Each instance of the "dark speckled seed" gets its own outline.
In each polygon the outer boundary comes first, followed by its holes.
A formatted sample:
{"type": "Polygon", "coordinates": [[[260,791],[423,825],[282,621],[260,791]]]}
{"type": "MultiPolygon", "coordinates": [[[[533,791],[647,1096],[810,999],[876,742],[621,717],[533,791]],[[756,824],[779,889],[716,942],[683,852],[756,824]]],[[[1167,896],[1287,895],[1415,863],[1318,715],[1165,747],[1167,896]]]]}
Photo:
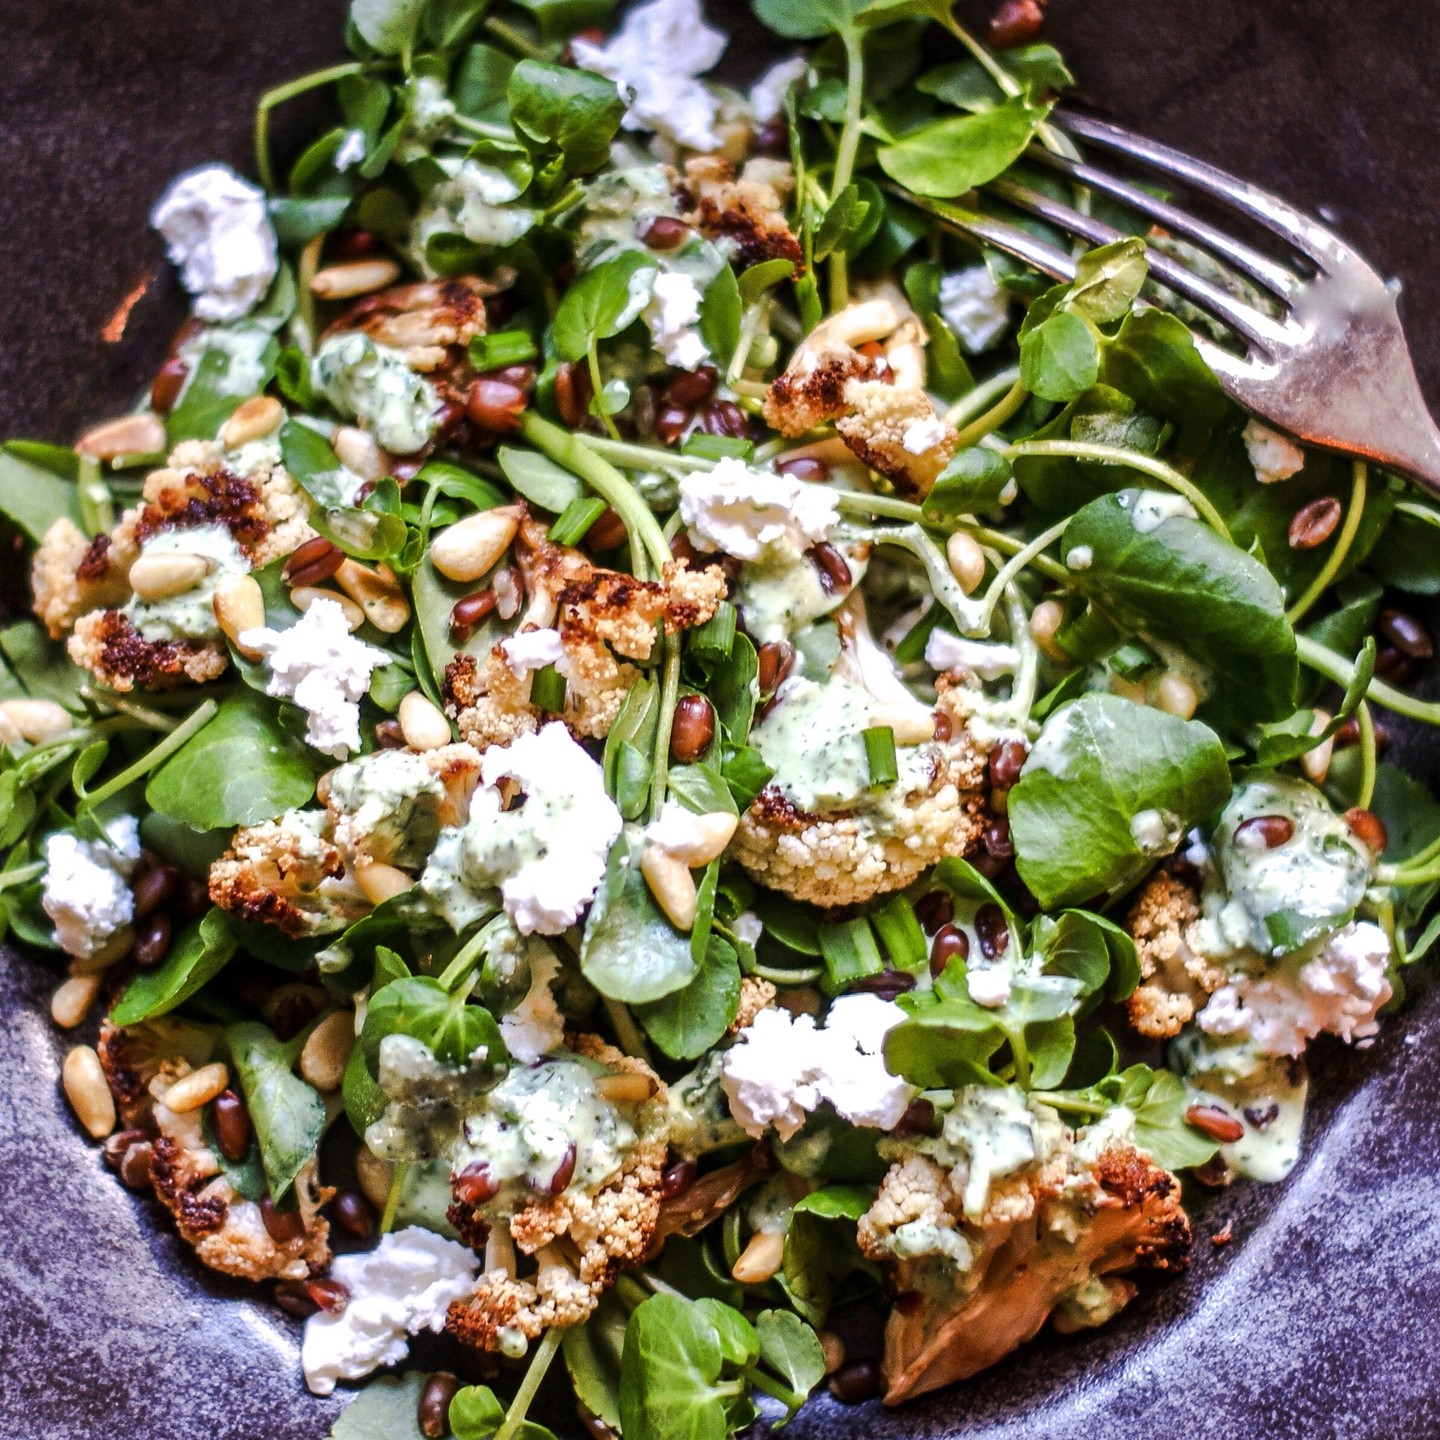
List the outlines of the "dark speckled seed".
{"type": "Polygon", "coordinates": [[[992,902],[981,906],[975,915],[974,926],[982,954],[991,959],[1004,954],[1009,946],[1009,930],[1004,914],[998,905],[992,902]]]}
{"type": "Polygon", "coordinates": [[[954,914],[954,899],[950,892],[943,890],[932,890],[914,902],[915,914],[926,934],[933,935],[952,921],[954,914]]]}
{"type": "Polygon", "coordinates": [[[459,1387],[459,1381],[456,1375],[447,1371],[438,1371],[429,1376],[422,1391],[417,1408],[417,1422],[422,1434],[429,1440],[438,1440],[450,1432],[450,1406],[459,1387]]]}
{"type": "Polygon", "coordinates": [[[834,1398],[844,1404],[858,1404],[873,1397],[879,1393],[882,1378],[879,1366],[874,1360],[858,1360],[843,1365],[829,1380],[828,1387],[834,1398]]]}
{"type": "Polygon", "coordinates": [[[267,1195],[260,1202],[261,1217],[267,1232],[277,1245],[287,1244],[301,1239],[305,1232],[304,1220],[298,1209],[281,1210],[276,1207],[271,1197],[267,1195]]]}

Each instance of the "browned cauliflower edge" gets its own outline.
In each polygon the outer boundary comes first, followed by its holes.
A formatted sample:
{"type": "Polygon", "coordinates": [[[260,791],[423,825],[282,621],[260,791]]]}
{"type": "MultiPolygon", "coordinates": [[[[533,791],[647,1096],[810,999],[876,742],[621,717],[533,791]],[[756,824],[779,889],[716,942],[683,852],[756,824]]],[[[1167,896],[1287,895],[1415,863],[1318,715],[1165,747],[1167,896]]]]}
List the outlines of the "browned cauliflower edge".
{"type": "Polygon", "coordinates": [[[1186,939],[1200,918],[1200,905],[1194,889],[1162,869],[1149,877],[1132,906],[1125,923],[1135,941],[1142,980],[1127,1002],[1129,1021],[1140,1034],[1153,1039],[1173,1038],[1191,1021],[1205,997],[1226,982],[1226,972],[1192,948],[1186,939]]]}

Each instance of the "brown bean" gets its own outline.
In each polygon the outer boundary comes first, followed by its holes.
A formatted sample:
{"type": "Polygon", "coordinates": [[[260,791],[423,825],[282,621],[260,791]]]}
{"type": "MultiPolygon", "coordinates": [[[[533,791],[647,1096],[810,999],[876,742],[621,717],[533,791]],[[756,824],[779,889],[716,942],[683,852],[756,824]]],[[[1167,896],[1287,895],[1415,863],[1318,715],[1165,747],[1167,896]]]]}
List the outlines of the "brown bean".
{"type": "Polygon", "coordinates": [[[571,1142],[550,1180],[547,1189],[552,1198],[561,1195],[569,1185],[574,1176],[577,1160],[577,1146],[571,1142]]]}
{"type": "Polygon", "coordinates": [[[1379,627],[1381,635],[1404,654],[1416,659],[1427,659],[1433,657],[1434,649],[1432,639],[1422,624],[1413,617],[1397,609],[1387,609],[1381,612],[1379,627]]]}
{"type": "Polygon", "coordinates": [[[1319,497],[1298,509],[1289,523],[1287,534],[1288,544],[1293,549],[1307,551],[1318,547],[1331,537],[1341,521],[1342,509],[1340,502],[1334,497],[1319,497]]]}
{"type": "Polygon", "coordinates": [[[287,1313],[303,1320],[316,1313],[320,1307],[309,1293],[307,1283],[298,1281],[284,1281],[277,1284],[274,1293],[274,1298],[277,1306],[287,1313]]]}
{"type": "Polygon", "coordinates": [[[709,749],[715,732],[715,713],[711,704],[704,696],[693,694],[682,697],[677,703],[672,724],[670,751],[672,757],[677,763],[686,764],[697,762],[709,749]]]}
{"type": "Polygon", "coordinates": [[[1236,827],[1233,838],[1240,846],[1254,850],[1263,849],[1276,849],[1289,842],[1294,833],[1294,824],[1288,817],[1281,815],[1260,815],[1246,820],[1236,827]]]}
{"type": "Polygon", "coordinates": [[[195,919],[204,915],[211,908],[207,882],[203,879],[196,877],[186,877],[181,880],[176,899],[182,918],[195,919]]]}
{"type": "Polygon", "coordinates": [[[872,1398],[879,1393],[881,1382],[880,1369],[875,1360],[856,1360],[845,1364],[830,1377],[828,1387],[835,1399],[843,1404],[857,1404],[872,1398]]]}
{"type": "Polygon", "coordinates": [[[554,387],[554,399],[557,410],[563,422],[572,430],[581,428],[587,418],[593,390],[586,368],[578,363],[563,364],[557,369],[554,387]]]}
{"type": "Polygon", "coordinates": [[[1003,741],[990,752],[988,763],[991,784],[998,788],[1007,790],[1016,784],[1028,755],[1028,747],[1023,741],[1013,739],[1003,741]]]}
{"type": "Polygon", "coordinates": [[[167,415],[172,411],[182,392],[189,374],[189,366],[185,360],[173,356],[161,366],[152,384],[150,395],[151,408],[158,414],[167,415]]]}
{"type": "Polygon", "coordinates": [[[853,579],[849,564],[841,551],[826,541],[810,548],[806,554],[818,571],[821,587],[828,595],[838,595],[849,589],[853,579]]]}
{"type": "Polygon", "coordinates": [[[713,393],[718,381],[718,373],[713,366],[704,366],[692,372],[683,371],[676,374],[665,387],[661,395],[662,403],[667,406],[680,407],[691,407],[706,399],[713,393]]]}
{"type": "Polygon", "coordinates": [[[663,1172],[661,1182],[661,1191],[663,1198],[670,1199],[676,1198],[688,1192],[695,1182],[698,1168],[695,1161],[690,1159],[683,1159],[670,1166],[663,1172]]]}
{"type": "Polygon", "coordinates": [[[154,910],[137,928],[132,953],[135,963],[142,968],[153,967],[163,960],[170,947],[172,935],[171,920],[164,910],[154,910]]]}
{"type": "Polygon", "coordinates": [[[776,472],[798,480],[809,482],[823,482],[830,478],[830,465],[815,456],[797,456],[778,461],[775,466],[776,472]]]}
{"type": "Polygon", "coordinates": [[[320,1310],[330,1313],[338,1313],[344,1310],[350,1299],[350,1291],[344,1283],[335,1278],[323,1277],[310,1279],[304,1282],[306,1292],[320,1310]]]}
{"type": "Polygon", "coordinates": [[[127,1147],[118,1166],[119,1176],[127,1188],[138,1191],[149,1190],[151,1183],[151,1164],[153,1156],[153,1149],[150,1140],[141,1140],[127,1147]]]}
{"type": "Polygon", "coordinates": [[[244,1160],[250,1149],[252,1134],[251,1122],[245,1102],[235,1090],[227,1089],[215,1098],[211,1113],[211,1125],[217,1146],[226,1159],[237,1164],[244,1160]]]}
{"type": "Polygon", "coordinates": [[[473,423],[489,433],[497,435],[512,433],[519,429],[521,417],[527,405],[527,397],[523,389],[505,381],[481,377],[473,382],[467,399],[466,412],[473,423]]]}
{"type": "Polygon", "coordinates": [[[503,382],[527,392],[533,389],[537,377],[534,365],[519,363],[487,372],[482,378],[503,382]]]}
{"type": "Polygon", "coordinates": [[[285,1245],[301,1240],[305,1234],[305,1221],[298,1209],[278,1210],[270,1196],[266,1195],[260,1202],[261,1217],[268,1234],[277,1245],[285,1245]]]}
{"type": "Polygon", "coordinates": [[[1345,812],[1344,818],[1353,835],[1371,850],[1377,857],[1383,853],[1388,843],[1388,836],[1384,824],[1373,811],[1358,807],[1353,807],[1345,812]]]}
{"type": "Polygon", "coordinates": [[[373,233],[362,229],[351,227],[334,233],[327,242],[327,260],[350,260],[364,258],[374,254],[379,249],[379,241],[373,233]]]}
{"type": "Polygon", "coordinates": [[[452,609],[449,623],[452,634],[465,636],[492,613],[498,604],[498,597],[493,587],[469,595],[457,602],[452,609]]]}
{"type": "Polygon", "coordinates": [[[1005,50],[1027,43],[1035,38],[1043,26],[1043,0],[1004,0],[988,23],[987,37],[992,47],[998,50],[1005,50]]]}
{"type": "Polygon", "coordinates": [[[397,718],[389,717],[387,719],[377,722],[374,728],[378,749],[405,749],[406,743],[402,727],[397,718]]]}
{"type": "Polygon", "coordinates": [[[459,1388],[459,1379],[451,1372],[439,1371],[431,1374],[423,1387],[417,1407],[417,1423],[422,1434],[430,1440],[439,1440],[450,1433],[450,1409],[453,1399],[459,1388]]]}
{"type": "Polygon", "coordinates": [[[792,645],[784,641],[770,641],[761,645],[757,653],[757,681],[761,696],[772,695],[789,675],[795,663],[796,653],[792,645]]]}
{"type": "Polygon", "coordinates": [[[148,1132],[138,1128],[129,1128],[112,1133],[106,1138],[102,1147],[102,1156],[106,1164],[112,1169],[119,1170],[125,1155],[131,1147],[139,1143],[150,1141],[154,1137],[148,1132]]]}
{"type": "Polygon", "coordinates": [[[993,959],[1007,952],[1009,942],[1009,929],[1003,912],[997,904],[990,902],[981,906],[975,915],[974,926],[982,953],[987,959],[993,959]]]}
{"type": "Polygon", "coordinates": [[[1244,1126],[1226,1111],[1216,1106],[1197,1104],[1189,1107],[1185,1113],[1186,1122],[1220,1144],[1234,1143],[1244,1137],[1244,1126]]]}
{"type": "Polygon", "coordinates": [[[732,401],[720,400],[705,406],[701,414],[701,429],[707,434],[737,438],[748,438],[750,431],[750,422],[744,411],[732,401]]]}
{"type": "Polygon", "coordinates": [[[338,572],[346,558],[344,552],[323,536],[316,536],[302,544],[287,558],[282,569],[282,577],[287,585],[293,588],[313,587],[322,584],[338,572]]]}
{"type": "Polygon", "coordinates": [[[938,977],[954,957],[963,961],[968,960],[970,947],[967,933],[951,923],[947,923],[938,930],[932,943],[930,955],[930,972],[933,977],[938,977]]]}
{"type": "Polygon", "coordinates": [[[134,884],[134,918],[142,921],[173,895],[180,881],[179,872],[173,867],[163,865],[146,871],[138,877],[134,884]]]}
{"type": "Polygon", "coordinates": [[[894,1133],[901,1136],[928,1134],[933,1128],[936,1116],[935,1106],[933,1102],[922,1097],[916,1097],[907,1107],[900,1120],[894,1128],[894,1133]]]}
{"type": "Polygon", "coordinates": [[[954,726],[950,715],[938,709],[934,712],[935,720],[935,730],[934,739],[942,743],[947,742],[953,737],[954,726]]]}
{"type": "Polygon", "coordinates": [[[672,251],[682,246],[690,233],[689,227],[677,218],[657,215],[645,222],[638,231],[639,239],[649,248],[660,251],[672,251]]]}
{"type": "Polygon", "coordinates": [[[654,421],[654,434],[664,445],[673,445],[679,442],[694,418],[692,410],[679,406],[666,406],[658,411],[654,421]]]}
{"type": "Polygon", "coordinates": [[[370,1239],[375,1234],[377,1219],[374,1208],[363,1194],[357,1190],[339,1190],[328,1204],[330,1216],[336,1227],[352,1239],[362,1241],[370,1239]]]}
{"type": "Polygon", "coordinates": [[[942,889],[929,891],[914,903],[915,913],[925,933],[933,936],[954,919],[954,898],[950,892],[942,889]]]}
{"type": "Polygon", "coordinates": [[[457,1202],[471,1206],[480,1206],[493,1199],[500,1188],[491,1175],[489,1166],[482,1160],[469,1165],[452,1179],[452,1192],[457,1202]]]}
{"type": "Polygon", "coordinates": [[[996,858],[1009,859],[1014,856],[1014,848],[1011,840],[1008,820],[1004,815],[998,815],[989,822],[982,833],[982,842],[987,853],[996,858]]]}
{"type": "Polygon", "coordinates": [[[1418,663],[1416,659],[1391,644],[1380,645],[1376,656],[1375,673],[1377,678],[1392,685],[1402,685],[1413,676],[1418,663]]]}
{"type": "Polygon", "coordinates": [[[616,549],[626,541],[628,533],[623,520],[613,508],[607,507],[586,532],[582,543],[585,549],[593,553],[602,553],[616,549]]]}
{"type": "Polygon", "coordinates": [[[876,974],[863,977],[855,982],[851,987],[852,992],[878,995],[883,998],[891,999],[914,988],[917,982],[915,976],[907,972],[893,969],[886,969],[876,974]]]}

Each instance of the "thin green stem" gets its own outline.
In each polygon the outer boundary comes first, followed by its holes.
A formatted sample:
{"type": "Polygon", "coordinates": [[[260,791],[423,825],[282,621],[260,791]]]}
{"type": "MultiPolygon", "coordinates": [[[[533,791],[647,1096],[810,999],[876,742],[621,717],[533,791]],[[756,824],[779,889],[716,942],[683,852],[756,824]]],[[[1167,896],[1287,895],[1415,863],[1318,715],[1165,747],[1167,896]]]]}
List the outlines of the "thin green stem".
{"type": "Polygon", "coordinates": [[[805,1397],[757,1369],[749,1371],[747,1378],[750,1386],[781,1402],[789,1410],[796,1410],[804,1403],[805,1397]]]}
{"type": "Polygon", "coordinates": [[[999,571],[985,593],[983,605],[986,629],[988,629],[996,606],[1005,590],[1021,571],[1062,535],[1068,526],[1069,516],[1042,532],[1013,555],[999,571]]]}
{"type": "Polygon", "coordinates": [[[484,926],[467,941],[438,978],[440,985],[448,991],[453,992],[460,987],[469,972],[473,970],[490,939],[494,921],[484,926]]]}
{"type": "Polygon", "coordinates": [[[657,819],[664,804],[667,786],[669,753],[674,714],[679,698],[681,659],[681,638],[677,633],[665,636],[661,692],[653,756],[650,801],[650,818],[657,819]]]}
{"type": "Polygon", "coordinates": [[[603,996],[603,1005],[621,1049],[628,1055],[649,1062],[650,1055],[644,1035],[623,1003],[603,996]]]}
{"type": "Polygon", "coordinates": [[[457,128],[480,138],[492,139],[514,143],[514,130],[510,127],[480,121],[459,113],[450,116],[449,123],[457,128]]]}
{"type": "Polygon", "coordinates": [[[960,430],[957,448],[962,449],[975,445],[985,437],[1008,422],[1026,403],[1030,393],[1018,378],[999,401],[960,430]]]}
{"type": "Polygon", "coordinates": [[[363,63],[357,61],[337,65],[306,75],[266,92],[258,102],[254,127],[254,141],[257,172],[266,190],[274,192],[276,187],[269,146],[269,116],[272,109],[311,90],[364,71],[363,63]]]}
{"type": "Polygon", "coordinates": [[[409,1162],[396,1162],[379,1227],[381,1234],[387,1234],[393,1229],[401,1196],[403,1191],[409,1168],[409,1162]]]}
{"type": "Polygon", "coordinates": [[[1364,460],[1356,460],[1353,465],[1351,498],[1343,525],[1325,562],[1301,596],[1286,612],[1287,619],[1293,624],[1297,623],[1317,601],[1334,580],[1347,558],[1359,529],[1367,499],[1368,465],[1364,460]]]}
{"type": "Polygon", "coordinates": [[[1363,809],[1369,809],[1374,794],[1377,776],[1377,739],[1370,708],[1363,700],[1357,708],[1361,761],[1361,774],[1358,792],[1355,801],[1356,806],[1363,809]]]}
{"type": "MultiPolygon", "coordinates": [[[[831,202],[850,184],[858,152],[863,101],[864,67],[863,47],[859,33],[852,24],[841,31],[847,59],[847,93],[846,106],[831,185],[831,202]]],[[[839,246],[831,253],[829,270],[831,311],[841,311],[848,302],[848,261],[844,244],[839,246]]]]}
{"type": "Polygon", "coordinates": [[[141,757],[98,789],[87,794],[79,809],[83,811],[92,810],[156,768],[181,748],[216,715],[219,707],[215,700],[206,700],[191,715],[141,757]]]}
{"type": "Polygon", "coordinates": [[[1192,481],[1169,465],[1143,453],[1104,445],[1064,440],[1031,440],[1009,446],[1002,452],[1010,458],[1028,456],[1082,459],[1123,466],[1151,477],[1185,497],[1208,524],[1226,539],[1232,538],[1225,522],[1208,498],[1192,481]]]}
{"type": "Polygon", "coordinates": [[[687,473],[712,469],[714,462],[700,457],[684,455],[677,451],[596,436],[587,435],[584,440],[588,448],[616,465],[631,469],[650,470],[664,470],[687,473]]]}
{"type": "Polygon", "coordinates": [[[522,57],[542,61],[548,61],[554,59],[552,53],[544,47],[533,42],[518,29],[504,21],[487,16],[483,23],[486,30],[522,57]]]}
{"type": "Polygon", "coordinates": [[[1039,662],[1038,646],[1029,630],[1027,613],[1017,587],[1012,583],[1006,587],[1005,597],[1011,644],[1019,654],[1020,659],[1015,672],[1011,693],[1011,704],[1027,721],[1033,707],[1038,686],[1039,662]]]}
{"type": "Polygon", "coordinates": [[[45,873],[47,866],[45,861],[40,860],[0,874],[0,891],[23,885],[41,877],[45,873]]]}
{"type": "MultiPolygon", "coordinates": [[[[1433,725],[1440,725],[1440,702],[1427,702],[1406,694],[1377,679],[1372,679],[1367,689],[1366,698],[1396,713],[1433,725]]],[[[1354,677],[1355,669],[1354,663],[1305,635],[1296,635],[1297,654],[1301,662],[1342,687],[1348,687],[1354,677]]]]}
{"type": "Polygon", "coordinates": [[[973,389],[950,406],[945,415],[946,422],[957,428],[962,428],[978,415],[982,414],[1000,397],[1004,395],[1019,378],[1019,367],[1015,366],[1006,368],[973,389]]]}
{"type": "Polygon", "coordinates": [[[620,436],[612,416],[604,409],[603,386],[603,378],[600,366],[597,343],[592,335],[588,348],[586,359],[593,395],[593,413],[597,413],[611,439],[618,441],[620,436]]]}
{"type": "Polygon", "coordinates": [[[529,1364],[520,1386],[506,1413],[504,1420],[494,1435],[493,1440],[514,1440],[524,1422],[529,1409],[559,1348],[565,1331],[555,1326],[544,1333],[529,1364]]]}

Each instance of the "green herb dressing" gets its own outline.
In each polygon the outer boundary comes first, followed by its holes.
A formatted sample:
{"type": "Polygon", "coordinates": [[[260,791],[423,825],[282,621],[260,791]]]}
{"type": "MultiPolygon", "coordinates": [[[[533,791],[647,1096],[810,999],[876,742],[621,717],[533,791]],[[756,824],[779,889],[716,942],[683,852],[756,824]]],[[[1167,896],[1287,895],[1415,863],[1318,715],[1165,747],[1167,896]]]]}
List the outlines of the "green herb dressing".
{"type": "Polygon", "coordinates": [[[432,384],[409,367],[404,355],[353,330],[333,336],[323,343],[314,363],[316,383],[339,414],[359,421],[372,432],[379,446],[394,454],[410,454],[421,449],[433,437],[439,421],[439,398],[432,384]]]}
{"type": "Polygon", "coordinates": [[[133,599],[125,610],[136,629],[146,641],[170,643],[215,640],[221,633],[213,608],[214,592],[225,578],[250,572],[250,564],[224,525],[207,525],[183,530],[165,529],[143,542],[141,556],[169,554],[199,555],[212,562],[210,570],[197,584],[182,592],[154,600],[133,599]]]}

